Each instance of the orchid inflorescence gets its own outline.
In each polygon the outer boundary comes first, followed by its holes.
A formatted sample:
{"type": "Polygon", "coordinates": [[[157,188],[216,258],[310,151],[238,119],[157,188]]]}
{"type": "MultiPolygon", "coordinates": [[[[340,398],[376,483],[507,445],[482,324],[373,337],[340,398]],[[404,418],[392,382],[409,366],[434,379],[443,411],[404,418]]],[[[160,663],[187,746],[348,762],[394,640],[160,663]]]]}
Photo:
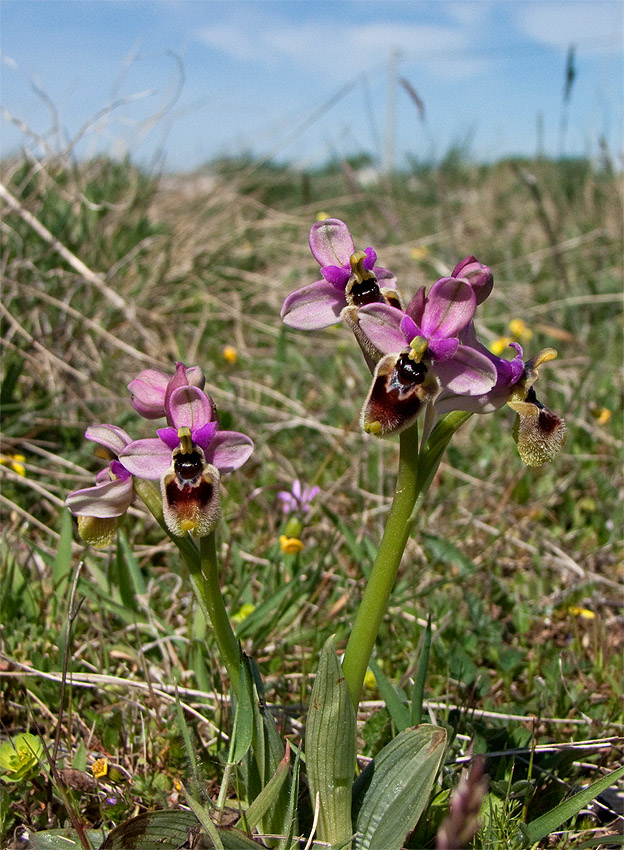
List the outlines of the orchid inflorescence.
{"type": "Polygon", "coordinates": [[[376,266],[377,253],[370,247],[357,252],[347,224],[337,219],[327,218],[312,225],[309,242],[313,256],[319,262],[323,279],[299,288],[285,299],[281,314],[285,324],[297,329],[312,330],[324,328],[342,319],[352,328],[374,377],[361,413],[361,425],[367,433],[383,436],[399,433],[424,415],[423,440],[442,416],[453,411],[488,414],[507,403],[517,414],[514,436],[522,459],[527,465],[540,466],[555,456],[566,441],[566,428],[563,420],[539,402],[533,388],[541,364],[557,356],[549,347],[524,363],[521,344],[513,341],[514,357],[509,360],[491,353],[478,338],[474,322],[475,311],[493,290],[493,272],[470,255],[459,262],[448,277],[441,278],[427,290],[423,285],[405,308],[392,271],[376,266]]]}
{"type": "Polygon", "coordinates": [[[158,429],[154,438],[133,440],[124,430],[114,425],[102,424],[88,427],[84,436],[100,445],[110,458],[109,466],[97,474],[95,486],[70,493],[65,502],[78,519],[80,534],[85,541],[101,548],[110,544],[134,497],[134,482],[137,478],[160,482],[164,523],[172,536],[183,537],[189,533],[202,538],[214,530],[221,515],[219,488],[221,475],[241,467],[253,452],[253,442],[244,434],[220,429],[216,406],[212,398],[204,392],[205,379],[201,369],[178,363],[173,377],[154,369],[143,370],[128,386],[134,409],[145,419],[166,419],[167,427],[158,429]]]}

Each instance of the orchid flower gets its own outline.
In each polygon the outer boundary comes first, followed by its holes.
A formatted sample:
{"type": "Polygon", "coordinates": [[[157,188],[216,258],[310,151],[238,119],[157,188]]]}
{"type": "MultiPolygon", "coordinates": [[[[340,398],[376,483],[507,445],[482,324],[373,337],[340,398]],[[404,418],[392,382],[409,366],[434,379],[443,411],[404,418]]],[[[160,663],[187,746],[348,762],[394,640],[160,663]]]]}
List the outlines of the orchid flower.
{"type": "Polygon", "coordinates": [[[296,290],[285,299],[280,316],[289,327],[305,330],[321,329],[337,323],[341,318],[341,313],[346,306],[356,307],[375,302],[389,303],[401,307],[400,297],[396,290],[396,277],[391,271],[375,265],[377,256],[373,248],[368,247],[363,251],[355,252],[354,242],[347,225],[338,219],[329,218],[315,223],[311,228],[309,242],[311,252],[321,267],[322,279],[296,290]]]}
{"type": "Polygon", "coordinates": [[[160,481],[164,516],[169,531],[175,536],[185,536],[189,531],[199,537],[207,536],[216,526],[220,517],[219,483],[221,474],[237,469],[248,459],[253,450],[253,442],[242,433],[218,430],[213,401],[199,387],[184,385],[173,390],[167,400],[169,427],[159,429],[157,438],[137,440],[126,446],[120,454],[120,461],[128,472],[137,477],[160,481]]]}
{"type": "Polygon", "coordinates": [[[472,321],[461,334],[462,341],[489,359],[496,369],[497,380],[493,387],[484,394],[468,397],[457,395],[447,388],[442,390],[435,402],[436,413],[440,416],[455,410],[464,410],[476,413],[489,413],[507,404],[517,415],[513,433],[521,459],[527,466],[540,466],[554,458],[564,445],[567,437],[567,429],[563,419],[551,411],[538,400],[532,385],[538,380],[538,369],[544,363],[556,358],[557,352],[551,348],[545,349],[527,361],[523,362],[523,350],[519,343],[510,343],[510,347],[516,350],[516,354],[510,361],[492,354],[478,339],[472,321]]]}
{"type": "Polygon", "coordinates": [[[362,427],[368,432],[382,436],[401,431],[414,421],[424,406],[431,406],[442,391],[446,390],[461,398],[485,394],[496,384],[497,372],[490,359],[474,348],[460,342],[459,335],[472,320],[476,307],[476,296],[468,281],[452,277],[439,279],[426,295],[423,287],[411,301],[405,312],[386,304],[372,304],[361,307],[358,312],[360,330],[381,356],[375,368],[372,385],[362,412],[362,427]]]}
{"type": "Polygon", "coordinates": [[[316,485],[312,487],[302,486],[299,479],[295,479],[290,491],[281,491],[277,494],[282,503],[283,510],[285,514],[299,512],[305,515],[309,510],[311,502],[320,492],[320,488],[316,485]]]}
{"type": "Polygon", "coordinates": [[[130,437],[121,427],[99,423],[86,429],[85,437],[103,447],[111,459],[108,466],[96,475],[96,486],[75,491],[67,496],[65,503],[78,519],[79,532],[82,539],[96,548],[104,548],[113,542],[116,531],[133,499],[134,491],[132,476],[116,458],[131,441],[130,437]]]}
{"type": "Polygon", "coordinates": [[[176,373],[172,376],[155,369],[147,369],[140,372],[135,379],[128,384],[128,389],[131,394],[131,402],[135,410],[143,417],[149,419],[168,417],[168,404],[172,391],[181,386],[196,386],[203,390],[205,383],[205,377],[201,369],[196,366],[186,368],[182,362],[176,362],[176,373]]]}

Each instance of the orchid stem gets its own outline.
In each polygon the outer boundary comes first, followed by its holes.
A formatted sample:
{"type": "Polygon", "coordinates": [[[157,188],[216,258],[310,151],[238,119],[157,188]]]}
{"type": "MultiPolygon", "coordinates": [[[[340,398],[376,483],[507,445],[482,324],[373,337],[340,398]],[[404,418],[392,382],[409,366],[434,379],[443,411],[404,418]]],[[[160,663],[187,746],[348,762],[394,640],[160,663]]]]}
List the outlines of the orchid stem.
{"type": "Polygon", "coordinates": [[[401,433],[399,464],[395,494],[377,555],[359,607],[343,660],[343,671],[354,707],[357,711],[364,678],[382,620],[386,611],[399,566],[412,526],[410,519],[419,492],[418,481],[418,425],[414,424],[401,433]]]}
{"type": "Polygon", "coordinates": [[[234,693],[238,694],[240,667],[240,652],[238,642],[232,629],[222,596],[219,583],[215,532],[199,539],[199,552],[192,538],[173,536],[167,528],[163,517],[162,500],[159,490],[152,482],[134,477],[135,490],[158,522],[179,550],[188,568],[195,595],[206,618],[212,626],[219,651],[229,676],[234,693]]]}
{"type": "Polygon", "coordinates": [[[200,539],[200,549],[201,567],[199,574],[191,570],[191,576],[196,592],[203,602],[208,612],[218,647],[224,664],[228,673],[233,691],[238,697],[241,655],[239,644],[233,631],[220,589],[216,548],[216,534],[213,532],[200,539]]]}

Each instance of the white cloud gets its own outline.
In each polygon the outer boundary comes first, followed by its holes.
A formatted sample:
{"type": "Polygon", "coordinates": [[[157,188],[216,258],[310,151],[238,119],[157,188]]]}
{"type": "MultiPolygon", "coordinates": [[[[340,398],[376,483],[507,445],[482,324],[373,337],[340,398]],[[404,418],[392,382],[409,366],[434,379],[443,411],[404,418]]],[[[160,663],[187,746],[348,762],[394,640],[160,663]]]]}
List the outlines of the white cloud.
{"type": "Polygon", "coordinates": [[[540,0],[536,2],[526,2],[512,3],[509,8],[521,30],[534,39],[550,47],[567,48],[572,42],[580,48],[597,49],[622,49],[624,41],[624,6],[620,0],[597,0],[593,2],[574,2],[570,0],[563,2],[551,2],[551,0],[540,0]]]}
{"type": "Polygon", "coordinates": [[[266,65],[277,65],[286,60],[291,67],[321,75],[326,78],[335,77],[345,79],[386,64],[392,51],[397,50],[402,58],[411,64],[425,66],[446,77],[475,74],[484,67],[484,58],[477,59],[470,48],[471,36],[467,27],[452,25],[411,24],[387,22],[357,24],[334,21],[324,23],[317,18],[314,22],[295,24],[272,20],[259,25],[259,21],[237,22],[236,26],[224,25],[205,27],[199,30],[198,35],[201,41],[240,62],[260,62],[266,65]]]}

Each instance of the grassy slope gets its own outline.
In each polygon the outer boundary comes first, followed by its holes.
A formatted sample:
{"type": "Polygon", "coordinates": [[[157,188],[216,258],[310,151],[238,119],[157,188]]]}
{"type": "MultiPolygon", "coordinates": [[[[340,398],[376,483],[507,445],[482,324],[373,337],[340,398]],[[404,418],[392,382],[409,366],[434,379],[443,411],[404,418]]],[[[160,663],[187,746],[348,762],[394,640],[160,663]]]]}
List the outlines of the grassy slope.
{"type": "MultiPolygon", "coordinates": [[[[307,233],[319,210],[347,221],[359,247],[373,245],[408,297],[471,252],[494,269],[496,287],[480,318],[485,339],[505,335],[510,318],[524,318],[534,335],[525,352],[556,346],[560,358],[542,370],[539,397],[566,418],[571,433],[564,453],[551,468],[524,469],[511,439],[511,412],[472,419],[454,441],[410,542],[378,646],[385,675],[404,684],[413,671],[424,617],[431,612],[435,629],[427,690],[432,718],[457,729],[450,761],[463,753],[469,736],[482,751],[621,735],[621,432],[621,181],[582,162],[500,164],[481,169],[458,162],[361,189],[348,168],[301,176],[268,165],[221,163],[217,174],[151,180],[128,165],[99,160],[85,165],[4,163],[3,180],[20,204],[126,303],[116,307],[96,278],[89,282],[15,211],[7,216],[3,230],[3,453],[25,455],[26,478],[3,464],[1,500],[3,535],[0,717],[5,735],[29,728],[53,735],[59,711],[60,685],[41,674],[60,670],[67,613],[67,583],[55,558],[66,492],[90,483],[98,464],[82,434],[89,422],[113,422],[146,437],[152,428],[131,413],[124,386],[142,367],[171,368],[175,359],[203,366],[224,426],[247,432],[257,444],[252,461],[224,483],[223,578],[229,610],[264,602],[288,581],[291,589],[276,608],[245,623],[244,644],[266,674],[269,702],[288,707],[294,739],[298,736],[319,648],[332,631],[343,646],[393,487],[397,445],[362,436],[356,423],[369,378],[356,346],[345,327],[309,334],[281,328],[278,311],[286,293],[319,275],[307,246],[307,233]],[[297,478],[320,485],[324,495],[308,518],[301,558],[281,555],[277,541],[284,521],[275,494],[297,478]],[[229,365],[222,355],[224,345],[235,345],[239,360],[229,365]],[[604,407],[613,413],[604,425],[595,416],[604,407]],[[23,677],[17,663],[42,672],[23,677]]],[[[77,591],[85,598],[72,628],[73,672],[122,678],[122,683],[75,686],[66,694],[60,750],[71,752],[78,766],[104,752],[129,770],[134,779],[104,816],[116,822],[139,806],[174,805],[179,796],[174,781],[188,770],[167,687],[179,681],[209,782],[217,779],[220,732],[229,723],[210,637],[160,533],[138,508],[125,526],[139,566],[129,570],[122,551],[95,553],[74,545],[73,565],[85,559],[77,591]],[[150,695],[129,685],[151,681],[150,695]]],[[[527,756],[491,760],[494,806],[482,845],[506,847],[505,830],[516,816],[538,814],[549,789],[555,800],[562,784],[583,782],[589,768],[616,763],[621,750],[606,745],[592,752],[538,756],[527,774],[527,756]]],[[[372,755],[390,732],[373,689],[362,716],[365,754],[372,755]]],[[[10,810],[20,820],[46,826],[44,812],[17,794],[10,810]]],[[[77,804],[94,823],[103,816],[98,798],[83,796],[77,804]]],[[[449,763],[446,784],[455,782],[458,766],[449,763]]]]}

